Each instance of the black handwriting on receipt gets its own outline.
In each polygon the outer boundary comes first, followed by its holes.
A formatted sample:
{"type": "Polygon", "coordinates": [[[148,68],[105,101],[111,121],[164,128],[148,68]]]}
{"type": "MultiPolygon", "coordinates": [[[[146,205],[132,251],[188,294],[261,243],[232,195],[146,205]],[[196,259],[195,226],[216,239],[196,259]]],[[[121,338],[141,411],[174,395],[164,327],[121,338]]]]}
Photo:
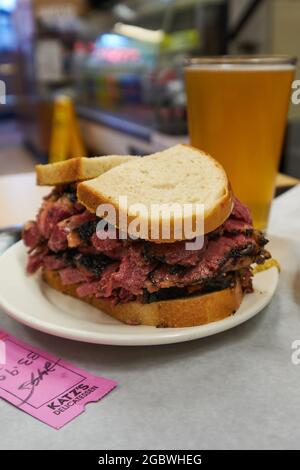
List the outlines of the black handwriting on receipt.
{"type": "Polygon", "coordinates": [[[30,379],[21,384],[18,388],[20,390],[29,390],[29,392],[25,399],[23,399],[23,400],[19,406],[21,406],[26,403],[27,403],[29,399],[33,396],[35,390],[40,384],[46,376],[47,376],[56,370],[55,367],[58,364],[59,360],[55,362],[46,361],[43,368],[42,369],[38,368],[36,374],[33,371],[30,376],[30,379]]]}

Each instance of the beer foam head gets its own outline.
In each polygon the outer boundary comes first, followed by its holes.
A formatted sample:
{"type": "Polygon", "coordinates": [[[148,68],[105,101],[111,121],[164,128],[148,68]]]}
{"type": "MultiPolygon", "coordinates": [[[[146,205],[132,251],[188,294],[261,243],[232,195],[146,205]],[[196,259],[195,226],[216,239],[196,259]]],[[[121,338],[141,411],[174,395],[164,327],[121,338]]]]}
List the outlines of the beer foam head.
{"type": "Polygon", "coordinates": [[[261,65],[253,64],[200,64],[198,65],[192,65],[185,67],[190,71],[204,70],[209,71],[248,71],[258,72],[263,71],[290,71],[295,69],[295,66],[290,64],[281,64],[283,65],[275,64],[265,64],[261,65]]]}
{"type": "Polygon", "coordinates": [[[218,56],[214,57],[193,58],[187,61],[186,68],[190,71],[194,70],[221,71],[287,71],[295,69],[297,62],[297,58],[285,56],[259,56],[255,57],[249,56],[218,56]]]}

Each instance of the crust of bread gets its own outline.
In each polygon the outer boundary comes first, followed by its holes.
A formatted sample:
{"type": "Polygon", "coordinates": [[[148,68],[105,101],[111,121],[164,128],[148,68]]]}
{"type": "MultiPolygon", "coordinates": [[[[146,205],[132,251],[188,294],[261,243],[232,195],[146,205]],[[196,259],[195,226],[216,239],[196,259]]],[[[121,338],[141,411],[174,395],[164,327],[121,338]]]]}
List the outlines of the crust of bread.
{"type": "MultiPolygon", "coordinates": [[[[205,208],[204,221],[204,234],[211,232],[224,223],[231,213],[233,205],[232,201],[233,197],[231,187],[224,169],[214,158],[204,152],[185,144],[179,145],[198,151],[201,156],[210,159],[223,175],[226,182],[223,193],[214,203],[213,207],[205,208]]],[[[112,204],[116,211],[116,226],[119,227],[119,221],[121,217],[124,221],[126,217],[129,225],[136,217],[124,212],[119,206],[117,202],[108,197],[101,192],[101,178],[99,178],[99,186],[97,183],[98,177],[89,183],[89,181],[80,183],[77,188],[77,197],[80,203],[84,205],[90,212],[96,213],[98,206],[102,204],[112,204]]],[[[183,238],[178,238],[174,236],[174,226],[176,221],[171,216],[170,225],[170,236],[167,240],[161,238],[163,222],[161,215],[158,221],[160,238],[151,238],[151,223],[148,224],[148,235],[141,237],[155,243],[170,243],[184,239],[191,239],[190,235],[183,238]]],[[[192,217],[188,216],[191,221],[191,226],[194,227],[196,222],[196,215],[192,213],[192,217]]],[[[147,156],[142,158],[145,159],[152,156],[147,156]]],[[[128,166],[125,163],[125,168],[128,166]]]]}
{"type": "Polygon", "coordinates": [[[201,325],[221,320],[235,313],[241,304],[244,295],[240,284],[237,280],[235,287],[207,294],[171,300],[154,302],[149,304],[144,304],[137,302],[132,302],[114,305],[109,301],[91,296],[83,298],[78,298],[76,291],[78,284],[63,286],[58,271],[48,270],[43,271],[43,278],[46,283],[56,290],[90,304],[100,310],[124,323],[131,325],[146,325],[160,327],[168,327],[172,328],[181,327],[189,327],[201,325]]]}
{"type": "Polygon", "coordinates": [[[88,158],[84,157],[72,158],[65,161],[42,165],[40,164],[35,166],[37,185],[45,186],[51,186],[82,181],[94,178],[113,168],[114,167],[127,162],[135,158],[134,156],[123,156],[111,155],[108,156],[88,158]]]}

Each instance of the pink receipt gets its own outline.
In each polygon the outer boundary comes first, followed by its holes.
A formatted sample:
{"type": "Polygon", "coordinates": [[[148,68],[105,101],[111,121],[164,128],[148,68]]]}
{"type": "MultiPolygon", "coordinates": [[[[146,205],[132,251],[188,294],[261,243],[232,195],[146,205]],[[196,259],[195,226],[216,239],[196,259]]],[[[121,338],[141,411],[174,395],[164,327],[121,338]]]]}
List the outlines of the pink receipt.
{"type": "Polygon", "coordinates": [[[99,400],[116,386],[117,382],[101,377],[97,377],[60,359],[26,344],[5,332],[0,330],[0,397],[8,401],[20,409],[35,417],[54,428],[59,429],[84,411],[85,405],[90,402],[95,402],[99,400]]]}

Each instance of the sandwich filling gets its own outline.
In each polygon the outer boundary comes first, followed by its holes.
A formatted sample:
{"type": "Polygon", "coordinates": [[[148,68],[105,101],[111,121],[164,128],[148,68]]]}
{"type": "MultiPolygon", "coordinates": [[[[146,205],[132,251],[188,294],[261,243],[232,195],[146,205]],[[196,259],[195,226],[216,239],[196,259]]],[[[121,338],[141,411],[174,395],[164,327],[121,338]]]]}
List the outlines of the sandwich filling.
{"type": "Polygon", "coordinates": [[[101,239],[97,236],[96,228],[100,219],[77,201],[76,192],[76,184],[55,187],[50,194],[46,196],[35,220],[27,222],[23,231],[23,241],[29,249],[27,271],[30,275],[40,269],[57,271],[63,285],[76,285],[77,297],[93,296],[109,300],[114,303],[134,301],[145,303],[222,290],[234,286],[239,281],[244,292],[252,292],[252,276],[251,265],[264,263],[271,256],[265,248],[267,241],[261,232],[254,229],[249,209],[235,198],[231,216],[213,232],[205,235],[203,247],[199,250],[188,251],[185,242],[165,243],[158,244],[143,240],[101,239]]]}

